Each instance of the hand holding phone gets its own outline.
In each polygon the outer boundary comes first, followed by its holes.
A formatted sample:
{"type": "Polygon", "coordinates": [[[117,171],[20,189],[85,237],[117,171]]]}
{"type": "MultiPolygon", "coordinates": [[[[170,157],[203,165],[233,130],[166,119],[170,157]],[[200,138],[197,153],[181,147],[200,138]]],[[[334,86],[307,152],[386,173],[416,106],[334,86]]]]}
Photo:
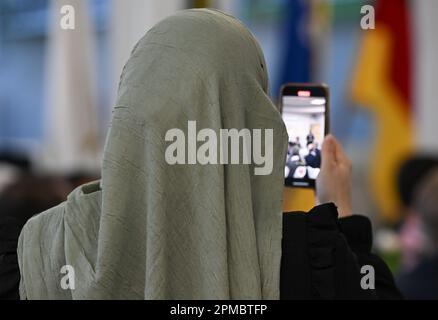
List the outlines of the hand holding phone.
{"type": "Polygon", "coordinates": [[[351,191],[351,179],[352,165],[350,160],[343,150],[342,146],[340,144],[332,135],[328,135],[325,139],[322,149],[322,162],[321,171],[317,179],[316,191],[318,204],[333,202],[338,208],[339,217],[344,217],[352,214],[351,191]]]}

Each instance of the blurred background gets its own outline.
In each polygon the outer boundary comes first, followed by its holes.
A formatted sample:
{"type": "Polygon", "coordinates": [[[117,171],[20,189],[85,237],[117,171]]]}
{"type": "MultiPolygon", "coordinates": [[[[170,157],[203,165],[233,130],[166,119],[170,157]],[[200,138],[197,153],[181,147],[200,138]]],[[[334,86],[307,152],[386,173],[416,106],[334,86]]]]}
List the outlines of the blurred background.
{"type": "Polygon", "coordinates": [[[214,7],[234,15],[247,25],[261,44],[268,65],[271,98],[276,102],[281,84],[285,82],[325,82],[331,89],[331,130],[344,145],[354,164],[353,191],[354,212],[371,216],[377,232],[375,246],[385,257],[394,272],[415,266],[425,241],[417,209],[414,204],[415,186],[436,167],[435,159],[438,152],[438,108],[436,96],[438,77],[438,40],[438,0],[375,0],[159,0],[0,0],[0,195],[13,191],[23,194],[20,201],[44,188],[57,199],[65,197],[72,188],[86,181],[98,178],[101,155],[116,95],[119,76],[133,46],[153,24],[177,10],[198,7],[214,7]],[[365,24],[375,29],[362,29],[361,22],[369,11],[361,11],[366,4],[375,9],[375,23],[368,19],[365,24]],[[71,7],[74,11],[74,19],[63,23],[74,23],[75,29],[64,29],[59,25],[71,7]],[[406,167],[401,179],[400,166],[412,157],[421,159],[406,167]],[[46,181],[35,189],[35,181],[46,181]],[[24,179],[41,179],[20,184],[24,179]],[[50,183],[40,177],[51,177],[50,183]]]}

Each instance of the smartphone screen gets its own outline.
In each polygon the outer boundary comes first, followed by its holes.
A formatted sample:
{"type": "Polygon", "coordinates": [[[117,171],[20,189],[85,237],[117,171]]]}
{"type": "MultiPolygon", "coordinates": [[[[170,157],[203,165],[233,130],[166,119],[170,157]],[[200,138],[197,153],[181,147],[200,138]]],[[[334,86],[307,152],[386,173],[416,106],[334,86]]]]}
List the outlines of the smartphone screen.
{"type": "Polygon", "coordinates": [[[284,167],[285,185],[293,187],[314,188],[316,179],[320,171],[321,163],[321,147],[324,137],[328,132],[328,89],[325,85],[319,84],[287,84],[282,87],[281,94],[281,105],[282,115],[289,137],[285,169],[284,167]]]}

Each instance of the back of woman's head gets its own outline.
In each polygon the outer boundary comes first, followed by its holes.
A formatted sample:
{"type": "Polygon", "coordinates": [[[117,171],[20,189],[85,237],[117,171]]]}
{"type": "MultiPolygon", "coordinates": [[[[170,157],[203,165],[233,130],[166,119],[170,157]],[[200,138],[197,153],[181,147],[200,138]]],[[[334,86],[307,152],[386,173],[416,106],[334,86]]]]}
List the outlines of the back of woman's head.
{"type": "MultiPolygon", "coordinates": [[[[263,55],[254,37],[238,20],[219,11],[201,9],[182,11],[158,23],[136,45],[122,73],[117,100],[105,149],[102,170],[102,214],[99,230],[108,237],[101,241],[100,256],[106,268],[103,272],[117,282],[113,275],[123,274],[114,271],[136,263],[139,259],[147,263],[137,271],[146,277],[145,298],[276,298],[279,293],[279,272],[281,245],[283,172],[287,145],[287,134],[279,112],[267,95],[267,74],[263,55]],[[269,169],[266,175],[255,175],[257,165],[255,161],[234,163],[222,161],[223,131],[228,129],[238,133],[238,160],[247,151],[250,155],[265,149],[272,149],[269,169]],[[181,146],[180,163],[170,163],[165,156],[170,144],[181,146]],[[166,138],[170,130],[183,134],[181,139],[171,141],[166,138]],[[203,142],[212,145],[205,154],[197,149],[203,142]],[[202,164],[197,160],[200,154],[212,160],[202,164]],[[128,239],[141,239],[139,245],[131,247],[128,239]],[[262,133],[257,142],[253,134],[254,129],[262,133]],[[242,144],[246,132],[250,132],[249,140],[242,144]]],[[[236,151],[228,143],[224,153],[236,151]]]]}

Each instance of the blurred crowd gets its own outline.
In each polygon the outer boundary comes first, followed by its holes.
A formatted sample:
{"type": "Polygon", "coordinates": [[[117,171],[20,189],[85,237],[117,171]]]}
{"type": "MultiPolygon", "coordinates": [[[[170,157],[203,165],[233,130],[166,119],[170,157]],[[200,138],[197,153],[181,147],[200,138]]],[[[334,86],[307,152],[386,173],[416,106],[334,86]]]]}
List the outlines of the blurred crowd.
{"type": "Polygon", "coordinates": [[[88,173],[80,172],[66,176],[42,174],[34,172],[31,162],[27,158],[20,155],[12,154],[1,154],[0,157],[0,299],[19,299],[17,289],[19,284],[20,276],[17,264],[17,243],[22,228],[28,219],[35,215],[40,213],[63,202],[71,191],[81,184],[97,179],[98,178],[88,173]]]}
{"type": "Polygon", "coordinates": [[[398,284],[407,299],[438,299],[438,181],[438,158],[430,155],[417,155],[406,160],[400,168],[397,182],[399,192],[404,208],[402,219],[398,232],[399,242],[402,257],[399,268],[398,284]]]}

